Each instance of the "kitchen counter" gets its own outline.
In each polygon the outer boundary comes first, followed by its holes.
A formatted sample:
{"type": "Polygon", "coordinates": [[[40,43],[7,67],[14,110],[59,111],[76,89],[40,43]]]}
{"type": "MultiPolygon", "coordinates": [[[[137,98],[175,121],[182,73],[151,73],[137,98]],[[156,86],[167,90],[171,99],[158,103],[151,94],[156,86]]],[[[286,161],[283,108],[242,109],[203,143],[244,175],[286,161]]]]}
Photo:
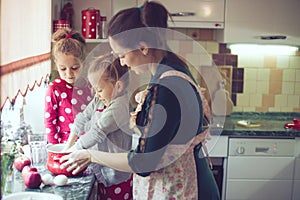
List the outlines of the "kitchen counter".
{"type": "MultiPolygon", "coordinates": [[[[219,127],[211,128],[212,135],[218,135],[234,137],[261,137],[284,138],[291,138],[300,137],[300,130],[288,129],[284,129],[284,124],[288,122],[292,122],[294,118],[300,119],[300,113],[292,112],[265,112],[267,113],[261,112],[235,112],[228,116],[225,117],[225,122],[223,126],[223,129],[219,127]],[[260,125],[260,127],[253,128],[249,128],[238,125],[237,122],[241,120],[246,120],[260,125]]],[[[223,117],[214,117],[215,121],[218,121],[218,119],[223,117]]]]}
{"type": "MultiPolygon", "coordinates": [[[[42,184],[40,188],[36,189],[30,189],[28,188],[24,185],[21,172],[14,170],[14,176],[13,181],[11,186],[11,190],[13,193],[26,191],[35,192],[50,193],[55,194],[61,196],[65,200],[82,200],[95,199],[94,195],[97,193],[94,191],[96,184],[96,180],[94,175],[90,173],[89,173],[87,169],[82,176],[74,177],[70,177],[69,176],[67,185],[63,186],[57,186],[53,185],[49,186],[46,186],[42,184]]],[[[42,175],[47,173],[52,174],[48,170],[44,169],[46,170],[40,171],[41,176],[42,175]]]]}

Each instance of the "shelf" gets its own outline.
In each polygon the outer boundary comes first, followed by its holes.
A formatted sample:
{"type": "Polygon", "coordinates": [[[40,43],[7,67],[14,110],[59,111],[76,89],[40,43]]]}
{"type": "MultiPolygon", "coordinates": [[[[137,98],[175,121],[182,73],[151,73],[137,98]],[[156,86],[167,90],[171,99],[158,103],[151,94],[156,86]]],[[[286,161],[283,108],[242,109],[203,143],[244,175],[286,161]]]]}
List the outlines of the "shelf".
{"type": "Polygon", "coordinates": [[[108,39],[85,39],[86,43],[107,43],[108,41],[108,39]]]}

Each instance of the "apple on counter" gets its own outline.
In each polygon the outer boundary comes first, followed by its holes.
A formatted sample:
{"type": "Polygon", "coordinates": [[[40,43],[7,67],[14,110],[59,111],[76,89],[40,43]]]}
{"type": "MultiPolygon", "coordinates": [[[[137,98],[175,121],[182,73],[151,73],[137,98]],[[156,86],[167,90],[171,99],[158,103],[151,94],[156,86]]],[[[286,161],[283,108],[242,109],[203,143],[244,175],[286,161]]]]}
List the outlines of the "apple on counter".
{"type": "Polygon", "coordinates": [[[22,155],[18,156],[16,159],[15,157],[14,164],[13,162],[15,168],[19,171],[21,172],[25,166],[29,166],[31,165],[31,161],[28,157],[24,155],[22,155]]]}
{"type": "Polygon", "coordinates": [[[42,179],[40,174],[37,169],[38,168],[27,166],[25,166],[22,171],[22,175],[24,184],[29,188],[39,188],[42,182],[42,179]]]}

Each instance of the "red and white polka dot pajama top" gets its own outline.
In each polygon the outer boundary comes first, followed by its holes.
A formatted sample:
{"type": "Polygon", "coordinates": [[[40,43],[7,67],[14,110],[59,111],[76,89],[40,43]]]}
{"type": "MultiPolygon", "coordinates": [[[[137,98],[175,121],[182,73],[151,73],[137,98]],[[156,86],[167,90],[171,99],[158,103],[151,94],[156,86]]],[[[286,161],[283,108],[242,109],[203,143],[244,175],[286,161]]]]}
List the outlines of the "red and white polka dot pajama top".
{"type": "Polygon", "coordinates": [[[44,121],[46,132],[48,136],[48,143],[54,144],[66,142],[69,136],[71,126],[73,125],[74,119],[77,113],[83,111],[92,98],[91,95],[91,91],[88,87],[84,88],[77,88],[63,80],[59,78],[51,82],[48,86],[46,91],[45,102],[45,115],[44,121]]]}

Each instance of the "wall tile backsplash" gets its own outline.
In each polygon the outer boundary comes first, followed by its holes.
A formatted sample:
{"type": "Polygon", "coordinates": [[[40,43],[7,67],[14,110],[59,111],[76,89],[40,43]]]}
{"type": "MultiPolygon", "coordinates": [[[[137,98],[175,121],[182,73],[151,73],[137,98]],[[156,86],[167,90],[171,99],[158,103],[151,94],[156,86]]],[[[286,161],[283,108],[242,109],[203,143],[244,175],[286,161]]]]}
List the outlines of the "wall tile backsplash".
{"type": "MultiPolygon", "coordinates": [[[[233,66],[232,77],[232,99],[235,105],[234,111],[281,112],[300,112],[300,52],[298,52],[294,55],[271,55],[255,54],[251,53],[234,55],[230,53],[230,50],[226,48],[226,44],[220,44],[214,40],[214,31],[203,29],[175,29],[191,37],[202,45],[211,57],[211,59],[206,60],[205,63],[210,64],[212,59],[216,65],[229,65],[233,66]]],[[[199,61],[199,48],[192,47],[182,41],[176,41],[180,44],[177,44],[180,49],[179,51],[183,50],[190,59],[199,61]]]]}

